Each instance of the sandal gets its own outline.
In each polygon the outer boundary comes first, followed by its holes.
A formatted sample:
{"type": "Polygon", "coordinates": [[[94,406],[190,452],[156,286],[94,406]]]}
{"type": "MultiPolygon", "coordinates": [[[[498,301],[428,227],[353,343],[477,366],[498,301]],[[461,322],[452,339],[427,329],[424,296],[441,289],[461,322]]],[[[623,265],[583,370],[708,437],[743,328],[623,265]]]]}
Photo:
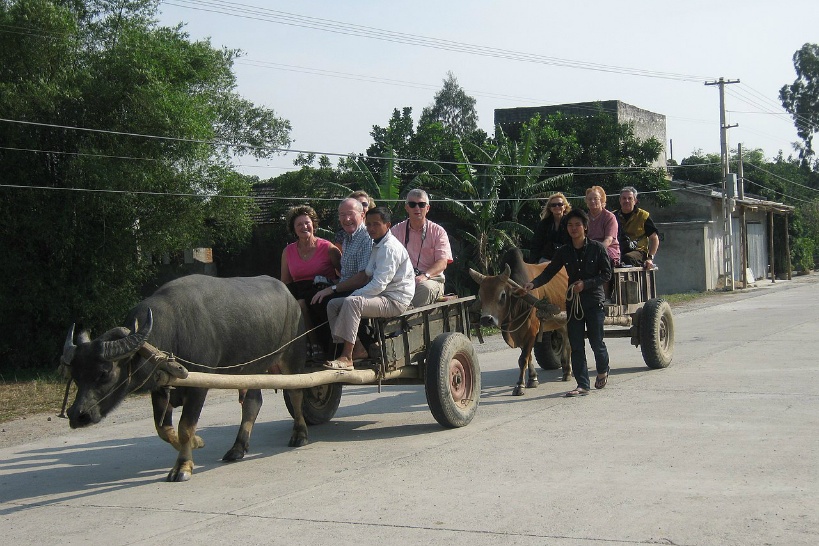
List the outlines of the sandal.
{"type": "Polygon", "coordinates": [[[568,397],[585,396],[589,394],[589,393],[588,389],[585,389],[578,387],[577,388],[571,391],[568,392],[563,396],[568,397]]]}
{"type": "Polygon", "coordinates": [[[598,376],[594,385],[595,389],[601,389],[605,387],[607,383],[608,372],[601,376],[598,376]]]}
{"type": "Polygon", "coordinates": [[[336,370],[354,370],[354,366],[352,362],[349,362],[345,360],[331,360],[324,363],[323,367],[327,369],[336,370]]]}

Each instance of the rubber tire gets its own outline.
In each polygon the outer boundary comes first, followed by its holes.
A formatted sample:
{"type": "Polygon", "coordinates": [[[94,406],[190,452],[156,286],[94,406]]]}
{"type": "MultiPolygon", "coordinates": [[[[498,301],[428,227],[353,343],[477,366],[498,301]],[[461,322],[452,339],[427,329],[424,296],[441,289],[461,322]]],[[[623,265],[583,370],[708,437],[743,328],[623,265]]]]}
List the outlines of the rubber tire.
{"type": "Polygon", "coordinates": [[[481,376],[479,363],[470,339],[460,332],[449,332],[438,335],[432,342],[425,362],[425,392],[430,411],[437,422],[445,428],[462,427],[470,423],[477,411],[480,399],[481,387],[481,376]]]}
{"type": "Polygon", "coordinates": [[[647,301],[642,308],[639,320],[640,344],[642,355],[647,366],[652,369],[666,368],[672,362],[674,343],[674,324],[671,309],[668,303],[661,299],[654,298],[647,301]]]}
{"type": "MultiPolygon", "coordinates": [[[[332,384],[322,385],[304,389],[304,395],[302,407],[305,421],[308,425],[319,425],[327,422],[331,420],[339,407],[342,393],[342,384],[338,383],[330,383],[332,384]]],[[[287,390],[283,390],[285,405],[291,417],[294,417],[293,406],[287,390]]]]}
{"type": "Polygon", "coordinates": [[[563,341],[563,337],[554,331],[543,332],[542,341],[536,342],[533,348],[533,353],[536,360],[541,369],[546,370],[554,370],[562,368],[563,341]]]}

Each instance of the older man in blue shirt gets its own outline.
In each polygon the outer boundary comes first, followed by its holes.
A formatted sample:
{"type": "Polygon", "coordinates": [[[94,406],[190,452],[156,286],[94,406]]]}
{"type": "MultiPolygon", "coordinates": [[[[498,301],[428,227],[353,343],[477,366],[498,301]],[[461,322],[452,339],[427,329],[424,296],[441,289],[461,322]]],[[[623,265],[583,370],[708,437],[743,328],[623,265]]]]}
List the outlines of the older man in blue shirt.
{"type": "Polygon", "coordinates": [[[415,290],[415,274],[406,249],[389,231],[391,224],[391,214],[386,208],[378,207],[366,212],[366,229],[373,241],[372,251],[365,269],[369,282],[346,298],[333,299],[328,303],[327,310],[330,326],[334,341],[344,344],[341,354],[336,360],[328,361],[324,366],[330,369],[345,370],[353,369],[353,360],[367,356],[367,351],[358,339],[358,329],[362,317],[391,317],[399,315],[405,311],[411,303],[415,290]]]}

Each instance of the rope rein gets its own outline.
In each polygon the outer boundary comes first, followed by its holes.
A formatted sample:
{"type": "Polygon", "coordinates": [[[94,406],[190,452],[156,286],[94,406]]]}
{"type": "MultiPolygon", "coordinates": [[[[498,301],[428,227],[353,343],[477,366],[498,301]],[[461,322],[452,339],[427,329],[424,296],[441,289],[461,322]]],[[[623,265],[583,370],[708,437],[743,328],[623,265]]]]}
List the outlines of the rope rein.
{"type": "Polygon", "coordinates": [[[528,309],[523,309],[520,315],[513,318],[509,318],[512,312],[512,306],[511,303],[509,313],[507,313],[507,319],[503,322],[509,325],[511,329],[504,329],[501,324],[500,330],[504,333],[513,334],[528,324],[530,315],[534,310],[534,308],[528,309]],[[516,327],[512,328],[512,327],[517,321],[521,321],[516,327]]]}
{"type": "Polygon", "coordinates": [[[574,283],[567,288],[566,299],[569,304],[567,307],[567,318],[571,318],[573,316],[578,320],[583,320],[585,315],[580,301],[580,293],[575,293],[573,289],[574,283]]]}
{"type": "MultiPolygon", "coordinates": [[[[246,362],[227,366],[216,367],[194,362],[187,360],[175,355],[173,355],[175,359],[189,365],[198,366],[206,369],[215,370],[222,370],[238,368],[254,363],[258,361],[274,355],[280,352],[294,342],[328,323],[328,321],[326,321],[292,339],[272,352],[253,359],[246,362]]],[[[159,351],[167,356],[170,354],[164,351],[159,351]]]]}
{"type": "MultiPolygon", "coordinates": [[[[158,348],[157,353],[153,356],[144,360],[136,370],[131,370],[129,365],[129,373],[124,379],[112,388],[109,392],[94,403],[89,409],[96,407],[106,399],[115,393],[118,389],[131,380],[135,373],[142,369],[145,365],[152,361],[155,362],[153,370],[147,375],[145,380],[136,387],[127,392],[126,396],[142,388],[153,376],[160,364],[161,359],[156,357],[160,355],[168,359],[174,359],[189,365],[198,366],[207,369],[213,370],[232,369],[245,366],[274,355],[278,353],[297,340],[307,335],[313,331],[327,324],[327,320],[317,326],[292,339],[272,352],[267,354],[243,363],[227,366],[219,367],[196,363],[179,357],[158,348]]],[[[68,391],[73,380],[69,379],[66,389],[61,416],[65,414],[65,407],[67,403],[68,395],[68,391]]]]}

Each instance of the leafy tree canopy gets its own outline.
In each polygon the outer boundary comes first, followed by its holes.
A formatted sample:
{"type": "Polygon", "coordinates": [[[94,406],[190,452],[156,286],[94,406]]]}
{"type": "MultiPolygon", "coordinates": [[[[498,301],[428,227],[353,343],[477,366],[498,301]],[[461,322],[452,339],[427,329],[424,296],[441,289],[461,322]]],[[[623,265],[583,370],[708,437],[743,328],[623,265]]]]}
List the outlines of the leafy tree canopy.
{"type": "Polygon", "coordinates": [[[461,138],[477,130],[477,124],[478,118],[476,108],[476,99],[470,96],[460,87],[454,74],[450,71],[443,83],[443,87],[435,96],[433,104],[423,109],[418,126],[425,126],[434,122],[439,122],[449,131],[457,137],[461,138]]]}
{"type": "Polygon", "coordinates": [[[791,85],[784,85],[780,90],[780,99],[785,109],[792,115],[798,136],[803,140],[804,145],[800,152],[800,157],[807,158],[814,155],[812,144],[813,135],[819,130],[819,45],[807,43],[792,55],[797,78],[791,85]]]}
{"type": "Polygon", "coordinates": [[[269,109],[255,106],[236,94],[232,65],[238,51],[214,48],[206,41],[191,41],[180,27],[164,28],[155,23],[158,0],[86,1],[8,0],[0,1],[0,110],[10,122],[0,122],[0,164],[0,230],[3,234],[5,279],[0,296],[0,366],[46,365],[55,363],[68,324],[100,330],[117,323],[138,298],[140,287],[153,275],[157,258],[196,246],[240,244],[250,234],[252,205],[247,198],[251,180],[233,170],[232,157],[248,153],[262,158],[289,142],[290,125],[269,109]]]}

